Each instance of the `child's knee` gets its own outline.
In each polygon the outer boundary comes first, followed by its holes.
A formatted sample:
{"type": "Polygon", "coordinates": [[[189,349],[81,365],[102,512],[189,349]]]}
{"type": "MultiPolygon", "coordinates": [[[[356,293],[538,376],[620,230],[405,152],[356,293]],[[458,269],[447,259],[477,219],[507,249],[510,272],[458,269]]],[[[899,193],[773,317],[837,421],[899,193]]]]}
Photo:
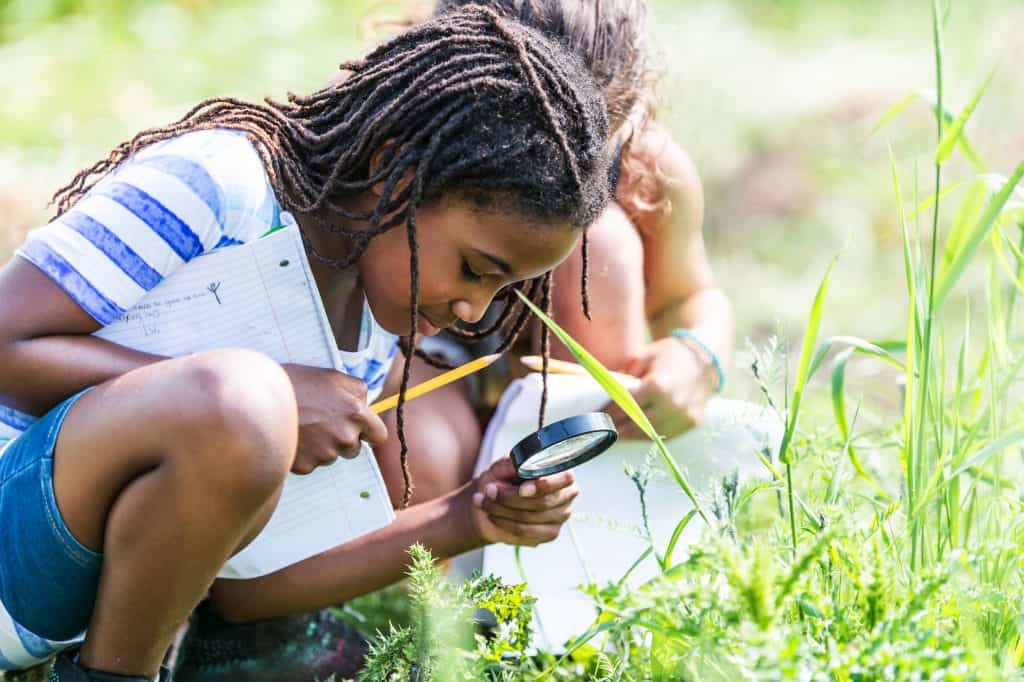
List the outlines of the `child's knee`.
{"type": "Polygon", "coordinates": [[[260,498],[276,490],[291,466],[297,446],[298,420],[296,401],[290,380],[279,364],[258,353],[241,349],[198,354],[185,359],[175,378],[176,395],[171,405],[177,412],[176,424],[186,467],[193,464],[202,467],[205,477],[216,484],[249,489],[260,498]]]}

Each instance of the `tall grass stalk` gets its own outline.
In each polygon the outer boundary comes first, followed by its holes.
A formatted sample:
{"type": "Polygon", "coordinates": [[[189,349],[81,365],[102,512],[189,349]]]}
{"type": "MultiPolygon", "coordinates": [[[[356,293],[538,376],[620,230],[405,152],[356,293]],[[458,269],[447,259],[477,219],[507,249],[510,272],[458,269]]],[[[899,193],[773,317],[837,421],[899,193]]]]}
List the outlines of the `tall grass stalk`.
{"type": "Polygon", "coordinates": [[[792,455],[790,448],[796,429],[804,390],[815,366],[815,349],[829,283],[835,260],[829,266],[817,290],[809,315],[801,350],[793,391],[793,397],[786,419],[785,428],[779,449],[779,460],[784,463],[786,471],[786,489],[788,504],[793,560],[796,560],[798,541],[796,527],[792,470],[792,455]]]}
{"type": "MultiPolygon", "coordinates": [[[[908,488],[908,504],[911,509],[915,507],[919,492],[917,488],[922,477],[926,457],[925,440],[925,427],[928,421],[930,403],[931,363],[931,353],[934,313],[934,300],[938,246],[938,226],[939,222],[942,160],[937,152],[935,160],[935,186],[936,200],[933,205],[931,240],[931,262],[928,274],[928,289],[921,354],[922,372],[919,384],[920,390],[916,408],[921,412],[910,417],[917,417],[915,433],[916,447],[911,450],[914,488],[908,488]]],[[[939,0],[932,0],[932,22],[936,77],[936,110],[937,140],[941,146],[943,120],[942,35],[939,0]]],[[[910,565],[912,570],[916,569],[919,553],[922,549],[922,526],[916,519],[912,519],[910,565]]]]}

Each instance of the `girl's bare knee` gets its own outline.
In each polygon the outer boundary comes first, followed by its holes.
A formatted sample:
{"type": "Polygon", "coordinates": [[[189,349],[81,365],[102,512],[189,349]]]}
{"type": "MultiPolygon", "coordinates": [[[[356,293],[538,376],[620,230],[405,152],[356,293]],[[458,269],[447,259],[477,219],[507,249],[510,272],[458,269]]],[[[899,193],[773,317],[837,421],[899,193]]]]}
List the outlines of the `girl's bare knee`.
{"type": "Polygon", "coordinates": [[[177,444],[187,464],[202,467],[202,476],[214,485],[231,487],[233,494],[252,492],[258,499],[274,493],[291,466],[297,445],[298,431],[297,405],[290,380],[280,365],[262,354],[244,350],[226,350],[199,354],[187,358],[175,376],[177,418],[172,420],[178,432],[177,444]]]}

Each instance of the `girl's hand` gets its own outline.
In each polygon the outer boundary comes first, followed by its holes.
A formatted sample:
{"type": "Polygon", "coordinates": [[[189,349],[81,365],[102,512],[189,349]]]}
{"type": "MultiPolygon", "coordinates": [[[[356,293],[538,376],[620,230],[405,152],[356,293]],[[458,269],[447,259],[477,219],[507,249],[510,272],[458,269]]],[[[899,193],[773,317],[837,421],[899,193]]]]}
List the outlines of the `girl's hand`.
{"type": "Polygon", "coordinates": [[[299,438],[297,451],[291,470],[298,474],[308,474],[319,466],[332,463],[339,457],[353,458],[360,453],[361,441],[380,446],[387,440],[387,429],[379,417],[371,411],[367,403],[367,388],[363,381],[332,369],[324,369],[286,363],[284,367],[292,382],[298,403],[299,421],[299,438]]]}
{"type": "MultiPolygon", "coordinates": [[[[641,384],[632,393],[658,433],[667,439],[684,433],[698,424],[703,417],[707,402],[715,390],[716,375],[713,366],[700,350],[676,338],[668,337],[649,344],[640,355],[626,363],[625,372],[641,378],[641,384]]],[[[616,404],[606,411],[612,416],[622,438],[642,438],[646,437],[616,404]]]]}
{"type": "Polygon", "coordinates": [[[503,457],[469,484],[472,495],[471,517],[476,531],[485,544],[500,542],[509,544],[533,546],[554,540],[565,522],[571,517],[571,504],[579,492],[572,472],[568,471],[523,482],[516,476],[514,466],[509,458],[503,457]]]}

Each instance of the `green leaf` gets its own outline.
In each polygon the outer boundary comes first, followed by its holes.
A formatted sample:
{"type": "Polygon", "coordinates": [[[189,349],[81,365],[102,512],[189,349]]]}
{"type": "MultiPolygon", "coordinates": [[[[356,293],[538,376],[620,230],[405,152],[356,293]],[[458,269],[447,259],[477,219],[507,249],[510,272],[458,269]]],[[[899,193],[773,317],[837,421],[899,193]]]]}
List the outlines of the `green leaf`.
{"type": "Polygon", "coordinates": [[[907,218],[913,219],[933,206],[935,202],[943,198],[948,194],[964,184],[967,180],[958,180],[949,184],[937,193],[933,193],[923,200],[919,202],[916,208],[907,218]]]}
{"type": "Polygon", "coordinates": [[[853,446],[850,442],[851,438],[850,430],[846,416],[844,387],[845,381],[845,369],[848,361],[854,352],[854,348],[847,348],[838,355],[834,361],[831,384],[831,394],[834,416],[840,435],[846,446],[848,456],[857,473],[870,481],[870,477],[860,462],[853,446]]]}
{"type": "MultiPolygon", "coordinates": [[[[976,173],[983,173],[987,171],[987,166],[977,153],[970,142],[966,135],[962,132],[958,137],[958,144],[962,152],[976,173]]],[[[937,100],[934,93],[925,91],[919,91],[915,94],[928,103],[933,112],[937,112],[938,108],[937,100]]],[[[943,107],[942,115],[944,124],[952,124],[956,119],[949,110],[943,107]]]]}
{"type": "Polygon", "coordinates": [[[972,183],[960,204],[945,243],[940,271],[943,272],[951,266],[957,254],[968,240],[969,233],[982,214],[986,201],[990,195],[989,186],[982,178],[978,178],[972,183]]]}
{"type": "Polygon", "coordinates": [[[893,120],[909,105],[915,101],[920,95],[916,91],[908,95],[889,107],[873,128],[872,133],[878,132],[882,128],[889,124],[893,120]]]}
{"type": "Polygon", "coordinates": [[[816,293],[811,309],[802,346],[794,388],[792,405],[779,451],[779,459],[784,463],[788,461],[788,448],[796,427],[802,395],[809,376],[824,307],[824,303],[831,275],[835,264],[835,259],[829,265],[816,293]]]}
{"type": "Polygon", "coordinates": [[[637,567],[638,567],[654,552],[653,547],[648,546],[630,566],[620,578],[617,582],[617,585],[621,587],[637,567]]]}
{"type": "Polygon", "coordinates": [[[1024,176],[1024,162],[1021,162],[1011,176],[996,195],[991,199],[984,213],[964,242],[952,257],[952,262],[943,270],[935,291],[934,309],[938,309],[942,304],[965,269],[980,244],[984,239],[1000,214],[1016,186],[1024,176]]]}
{"type": "MultiPolygon", "coordinates": [[[[881,360],[900,370],[905,370],[905,365],[888,350],[881,345],[870,342],[858,337],[843,335],[838,335],[829,338],[823,343],[816,353],[811,363],[808,373],[808,377],[813,376],[833,347],[838,344],[849,346],[862,353],[881,360]]],[[[905,349],[903,342],[896,344],[889,343],[895,348],[905,349]]]]}
{"type": "Polygon", "coordinates": [[[710,524],[710,520],[702,509],[691,486],[662,439],[656,432],[653,426],[630,392],[615,379],[614,375],[537,306],[520,292],[516,292],[524,303],[563,343],[578,362],[597,382],[608,395],[656,446],[670,472],[680,487],[690,500],[697,512],[705,522],[710,524]]]}
{"type": "Polygon", "coordinates": [[[946,131],[938,147],[936,154],[936,164],[940,165],[946,162],[951,155],[954,147],[961,138],[964,126],[976,107],[984,92],[994,75],[994,70],[989,75],[975,93],[967,105],[946,131]]]}
{"type": "Polygon", "coordinates": [[[683,532],[696,513],[696,509],[692,509],[684,515],[674,529],[666,548],[664,556],[661,562],[663,570],[671,567],[674,550],[683,532]]]}
{"type": "Polygon", "coordinates": [[[1013,431],[993,441],[973,454],[958,468],[948,477],[952,478],[958,476],[973,468],[977,467],[991,456],[1024,439],[1024,429],[1013,431]]]}

